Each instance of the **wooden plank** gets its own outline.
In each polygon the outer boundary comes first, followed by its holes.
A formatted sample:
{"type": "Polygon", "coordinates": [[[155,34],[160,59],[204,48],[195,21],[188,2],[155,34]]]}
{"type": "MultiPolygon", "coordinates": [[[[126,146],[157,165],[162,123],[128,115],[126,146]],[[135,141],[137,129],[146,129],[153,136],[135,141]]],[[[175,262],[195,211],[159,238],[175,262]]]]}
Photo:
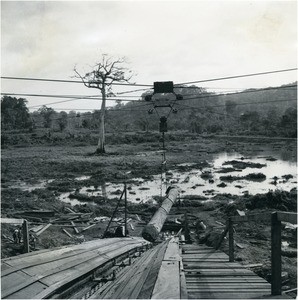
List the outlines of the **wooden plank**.
{"type": "Polygon", "coordinates": [[[9,218],[0,218],[1,223],[4,224],[13,224],[22,225],[24,220],[25,219],[9,218]]]}
{"type": "MultiPolygon", "coordinates": [[[[32,252],[12,257],[6,258],[1,261],[7,263],[13,267],[23,268],[42,262],[51,261],[59,259],[63,259],[65,257],[81,254],[87,251],[105,246],[105,245],[112,244],[118,242],[121,238],[115,238],[111,239],[102,239],[94,240],[71,246],[63,246],[58,248],[50,249],[44,249],[37,252],[32,252]]],[[[3,274],[0,275],[3,276],[3,274]]]]}
{"type": "Polygon", "coordinates": [[[151,299],[180,299],[180,285],[179,266],[179,262],[177,261],[163,261],[160,269],[156,283],[154,289],[151,299]]]}
{"type": "Polygon", "coordinates": [[[43,291],[47,286],[39,282],[35,282],[35,283],[19,291],[8,297],[9,300],[9,298],[14,299],[31,299],[32,292],[33,293],[38,293],[43,291]]]}
{"type": "MultiPolygon", "coordinates": [[[[160,249],[164,249],[163,254],[164,254],[167,245],[167,241],[165,244],[161,244],[149,250],[140,257],[125,273],[120,275],[114,282],[113,284],[106,287],[102,290],[95,293],[92,297],[92,299],[103,298],[110,298],[112,299],[121,298],[125,295],[127,299],[132,297],[133,292],[136,299],[141,297],[137,294],[142,294],[143,287],[147,280],[144,283],[144,279],[148,278],[149,274],[145,272],[148,268],[150,273],[151,269],[152,270],[154,263],[151,262],[160,254],[160,249]],[[136,284],[138,286],[135,288],[136,284]]],[[[153,289],[154,283],[149,292],[149,299],[153,289]]],[[[162,255],[161,259],[164,257],[162,255]]]]}
{"type": "Polygon", "coordinates": [[[271,270],[272,274],[271,281],[272,285],[271,286],[271,291],[272,295],[281,295],[281,285],[282,287],[281,271],[281,222],[278,218],[278,214],[275,212],[276,213],[272,213],[271,224],[271,270]]]}
{"type": "Polygon", "coordinates": [[[152,265],[151,263],[153,259],[156,255],[156,251],[151,251],[147,254],[149,255],[144,255],[143,260],[137,264],[139,265],[135,267],[133,274],[131,273],[130,272],[131,276],[127,276],[127,278],[125,282],[124,283],[125,285],[120,286],[113,295],[112,297],[110,294],[109,298],[120,298],[128,299],[133,298],[133,299],[137,298],[138,294],[139,294],[150,271],[152,265]]]}
{"type": "Polygon", "coordinates": [[[186,282],[191,283],[206,284],[208,285],[214,283],[247,283],[265,283],[269,284],[265,279],[258,277],[250,277],[252,278],[242,276],[234,277],[233,278],[229,277],[217,277],[219,278],[209,277],[204,278],[190,277],[186,276],[186,282]]]}
{"type": "Polygon", "coordinates": [[[24,221],[22,225],[23,237],[24,251],[25,253],[29,253],[30,252],[29,239],[28,222],[29,221],[25,220],[24,221]]]}
{"type": "Polygon", "coordinates": [[[137,284],[133,284],[133,287],[129,293],[121,293],[118,298],[126,299],[127,297],[128,295],[130,299],[134,299],[139,298],[139,295],[145,283],[148,278],[158,251],[154,251],[156,252],[147,260],[147,262],[140,266],[141,270],[143,270],[143,273],[142,271],[141,275],[136,283],[137,284]]]}
{"type": "Polygon", "coordinates": [[[8,277],[1,278],[1,298],[4,298],[8,296],[10,294],[5,292],[8,290],[13,289],[14,289],[25,281],[31,278],[30,275],[20,271],[19,271],[12,274],[8,277]]]}
{"type": "Polygon", "coordinates": [[[71,238],[73,238],[73,237],[67,230],[63,228],[62,231],[66,234],[71,238]]]}
{"type": "Polygon", "coordinates": [[[234,231],[232,218],[229,218],[228,226],[229,228],[229,260],[230,262],[234,262],[234,237],[233,235],[234,231]]]}
{"type": "Polygon", "coordinates": [[[45,225],[42,229],[37,232],[36,231],[36,236],[38,236],[42,233],[52,225],[50,222],[49,224],[45,225]]]}
{"type": "Polygon", "coordinates": [[[91,228],[95,227],[97,224],[93,224],[89,226],[87,226],[87,227],[82,229],[82,233],[83,232],[90,229],[91,228]]]}
{"type": "Polygon", "coordinates": [[[214,293],[218,292],[225,293],[229,293],[233,292],[244,293],[256,292],[263,293],[270,293],[270,288],[259,288],[259,289],[252,287],[249,288],[249,287],[242,288],[240,285],[238,288],[226,288],[220,287],[216,289],[212,289],[212,290],[207,287],[203,288],[197,288],[189,289],[189,292],[195,292],[193,291],[200,292],[209,292],[214,293]]]}
{"type": "Polygon", "coordinates": [[[222,257],[218,257],[210,256],[211,257],[206,257],[190,258],[186,258],[184,259],[183,257],[183,261],[188,262],[199,262],[197,263],[203,262],[201,263],[211,261],[217,262],[215,261],[222,262],[229,262],[228,258],[223,256],[222,257]]]}
{"type": "Polygon", "coordinates": [[[205,259],[212,258],[223,258],[229,260],[228,255],[222,252],[223,253],[213,253],[189,254],[183,254],[183,258],[188,259],[202,259],[207,258],[205,259]]]}
{"type": "MultiPolygon", "coordinates": [[[[3,293],[7,296],[16,292],[32,284],[38,280],[40,281],[44,278],[51,276],[47,280],[51,277],[56,277],[55,281],[56,280],[62,281],[68,281],[69,277],[65,276],[66,274],[62,271],[67,270],[69,276],[80,276],[81,273],[73,266],[83,265],[85,269],[86,268],[91,267],[96,267],[96,259],[100,258],[102,262],[111,259],[111,255],[116,253],[111,252],[111,246],[107,245],[105,251],[109,253],[110,257],[106,254],[102,253],[99,258],[98,254],[100,253],[98,247],[93,250],[93,254],[91,251],[89,258],[88,255],[81,256],[81,260],[79,260],[75,257],[67,264],[58,261],[58,265],[53,262],[49,264],[51,267],[55,266],[55,268],[45,269],[44,266],[39,267],[41,272],[36,272],[36,267],[32,269],[27,269],[26,273],[30,274],[32,271],[31,277],[23,282],[17,286],[14,286],[12,289],[6,288],[3,291],[3,284],[2,287],[2,297],[3,293]],[[91,259],[93,259],[91,264],[87,265],[89,264],[85,263],[91,259]],[[59,272],[59,276],[57,276],[57,272],[59,272]],[[56,279],[60,276],[61,278],[56,279]],[[41,275],[34,275],[39,274],[41,275]],[[60,274],[63,273],[63,275],[60,274]]],[[[118,253],[127,249],[132,249],[131,247],[139,246],[140,242],[127,239],[125,241],[129,244],[128,248],[125,246],[125,242],[123,238],[122,242],[123,246],[119,246],[119,242],[114,245],[114,247],[118,253]]],[[[48,285],[47,282],[42,282],[49,286],[53,281],[53,279],[48,285]]],[[[2,282],[3,280],[3,273],[2,276],[2,282]]],[[[14,273],[10,275],[14,276],[14,273]]]]}
{"type": "Polygon", "coordinates": [[[277,212],[277,219],[282,222],[289,222],[287,223],[297,224],[297,213],[285,212],[277,212]]]}
{"type": "Polygon", "coordinates": [[[79,231],[74,222],[72,221],[70,222],[73,227],[74,230],[77,235],[79,233],[79,231]]]}
{"type": "Polygon", "coordinates": [[[253,292],[239,293],[239,291],[233,293],[231,292],[227,293],[221,292],[214,293],[208,292],[194,292],[188,293],[189,299],[251,299],[255,298],[257,299],[262,296],[267,294],[270,298],[270,296],[267,291],[263,293],[257,292],[253,292]]]}
{"type": "Polygon", "coordinates": [[[240,269],[244,269],[242,265],[231,263],[226,262],[224,263],[185,263],[184,261],[184,268],[187,269],[232,269],[236,271],[236,270],[240,269]]]}
{"type": "Polygon", "coordinates": [[[185,270],[187,278],[189,275],[189,273],[196,273],[195,276],[198,277],[205,277],[224,276],[229,276],[233,275],[244,276],[254,276],[256,275],[252,272],[247,272],[244,270],[239,270],[239,272],[235,273],[234,271],[224,270],[225,271],[215,270],[205,270],[191,269],[187,269],[189,270],[185,270]]]}
{"type": "MultiPolygon", "coordinates": [[[[48,270],[43,264],[38,271],[36,267],[35,267],[34,271],[30,271],[30,269],[26,270],[26,275],[27,273],[26,279],[11,287],[6,283],[11,281],[13,282],[14,277],[16,273],[12,273],[7,276],[1,277],[2,283],[2,297],[7,297],[29,286],[34,284],[35,282],[40,281],[44,278],[53,274],[57,275],[57,272],[61,272],[66,269],[72,268],[78,264],[78,259],[74,259],[69,263],[63,263],[62,267],[60,262],[54,264],[54,261],[50,264],[52,268],[48,270]]],[[[85,263],[90,260],[97,257],[97,253],[94,249],[95,254],[91,252],[90,256],[86,255],[83,261],[85,263]]],[[[42,282],[47,286],[50,286],[46,282],[42,282]]]]}
{"type": "Polygon", "coordinates": [[[181,246],[181,248],[186,250],[190,250],[195,249],[193,250],[202,249],[207,249],[214,250],[213,248],[204,244],[195,245],[191,244],[185,244],[181,246]]]}
{"type": "Polygon", "coordinates": [[[180,262],[180,299],[188,299],[188,295],[187,288],[186,278],[185,274],[182,259],[180,262]]]}
{"type": "Polygon", "coordinates": [[[110,260],[114,257],[118,256],[131,250],[146,244],[148,243],[144,241],[134,242],[132,240],[131,244],[129,244],[123,247],[118,247],[118,249],[109,253],[105,255],[106,259],[103,260],[103,257],[101,256],[94,260],[92,264],[82,264],[78,265],[75,269],[73,269],[71,274],[67,273],[61,274],[58,275],[62,275],[62,278],[58,281],[53,284],[42,292],[38,294],[33,296],[32,299],[39,299],[44,298],[53,293],[60,287],[77,278],[83,274],[85,274],[89,272],[104,262],[110,260]]]}
{"type": "Polygon", "coordinates": [[[263,283],[265,282],[259,283],[254,282],[252,283],[243,283],[245,282],[237,283],[208,283],[208,285],[204,282],[198,283],[197,281],[194,285],[194,283],[189,283],[188,281],[188,288],[189,290],[194,289],[205,289],[207,288],[213,291],[217,290],[234,289],[243,289],[254,288],[252,289],[267,288],[269,291],[271,287],[269,283],[263,283]]]}
{"type": "Polygon", "coordinates": [[[191,250],[183,251],[183,254],[206,254],[210,255],[214,253],[214,254],[219,253],[223,253],[219,250],[215,250],[211,251],[208,249],[202,249],[198,250],[191,250]]]}
{"type": "MultiPolygon", "coordinates": [[[[80,274],[81,271],[78,272],[78,270],[83,270],[82,265],[89,265],[95,267],[97,266],[96,262],[98,257],[108,260],[112,258],[118,254],[116,253],[122,254],[127,247],[130,248],[131,244],[123,242],[119,243],[105,247],[98,251],[94,250],[91,253],[87,252],[84,256],[86,257],[72,257],[71,260],[63,260],[64,264],[59,270],[59,264],[55,264],[54,272],[50,269],[47,274],[40,281],[48,285],[52,285],[56,283],[65,280],[68,273],[68,268],[71,274],[80,274]]],[[[30,269],[27,269],[27,273],[31,273],[32,274],[37,273],[41,273],[43,269],[44,265],[30,269]]],[[[101,265],[101,260],[97,263],[101,265]]],[[[52,267],[48,265],[47,267],[49,268],[52,267]]]]}
{"type": "Polygon", "coordinates": [[[34,232],[35,233],[42,229],[44,227],[43,223],[42,225],[40,225],[33,227],[29,229],[30,232],[34,232]]]}
{"type": "Polygon", "coordinates": [[[162,262],[165,252],[167,248],[168,241],[167,241],[162,244],[160,249],[159,250],[154,262],[147,279],[144,284],[137,298],[140,299],[150,299],[153,291],[154,287],[162,262]]]}
{"type": "Polygon", "coordinates": [[[66,207],[65,206],[65,210],[66,210],[71,213],[75,214],[76,212],[71,209],[72,208],[66,207]]]}
{"type": "Polygon", "coordinates": [[[7,262],[11,267],[11,268],[2,272],[0,277],[6,276],[11,273],[27,268],[52,262],[61,261],[66,258],[79,255],[82,256],[87,252],[94,250],[94,249],[99,250],[103,247],[114,243],[119,241],[119,239],[105,239],[95,241],[87,242],[77,245],[69,247],[63,247],[58,249],[52,250],[41,250],[37,252],[32,252],[28,254],[18,256],[2,260],[2,264],[7,262]]]}
{"type": "Polygon", "coordinates": [[[164,257],[163,261],[164,260],[180,260],[179,249],[179,239],[177,238],[173,238],[169,241],[164,257]]]}
{"type": "Polygon", "coordinates": [[[216,246],[215,249],[219,249],[219,248],[221,245],[223,241],[229,230],[229,226],[228,223],[225,229],[224,229],[216,246]]]}

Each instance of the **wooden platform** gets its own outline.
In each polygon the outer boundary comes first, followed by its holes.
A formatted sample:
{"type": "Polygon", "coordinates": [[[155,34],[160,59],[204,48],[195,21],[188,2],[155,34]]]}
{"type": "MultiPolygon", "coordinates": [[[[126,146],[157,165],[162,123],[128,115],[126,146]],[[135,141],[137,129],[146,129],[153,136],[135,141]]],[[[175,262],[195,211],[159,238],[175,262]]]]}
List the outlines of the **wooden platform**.
{"type": "Polygon", "coordinates": [[[182,260],[185,273],[187,293],[189,299],[241,299],[260,298],[266,296],[270,297],[271,291],[271,285],[265,280],[259,277],[253,272],[245,268],[240,264],[236,262],[230,263],[227,255],[220,251],[203,245],[182,245],[182,260]]]}
{"type": "Polygon", "coordinates": [[[148,244],[148,242],[141,238],[113,238],[109,239],[101,239],[69,247],[47,250],[43,250],[1,260],[1,298],[16,299],[28,299],[45,298],[51,296],[58,289],[84,275],[114,258],[136,248],[148,244]]]}

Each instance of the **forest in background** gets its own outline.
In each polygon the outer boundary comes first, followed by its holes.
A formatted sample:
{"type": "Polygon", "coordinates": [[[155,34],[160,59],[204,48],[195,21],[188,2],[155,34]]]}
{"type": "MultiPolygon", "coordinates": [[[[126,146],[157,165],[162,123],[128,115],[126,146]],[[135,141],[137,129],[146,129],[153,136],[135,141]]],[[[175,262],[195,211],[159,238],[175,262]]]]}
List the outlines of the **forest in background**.
{"type": "MultiPolygon", "coordinates": [[[[275,136],[297,138],[297,82],[273,88],[248,90],[232,94],[224,94],[208,93],[205,89],[195,86],[174,88],[175,93],[183,96],[183,100],[164,99],[167,95],[155,96],[159,100],[148,102],[144,100],[148,92],[144,93],[138,101],[124,102],[118,101],[115,106],[106,108],[106,132],[110,134],[138,132],[159,132],[159,116],[168,115],[170,108],[159,108],[153,109],[154,104],[163,103],[171,104],[175,109],[168,117],[168,131],[173,133],[182,131],[194,134],[214,134],[262,136],[277,137],[275,136]],[[147,113],[151,110],[151,114],[147,113]]],[[[11,137],[12,133],[30,133],[32,138],[42,136],[49,138],[56,135],[59,139],[76,136],[79,132],[88,136],[96,135],[100,118],[100,109],[88,112],[66,111],[57,112],[52,107],[42,106],[36,111],[29,113],[26,99],[4,96],[1,100],[1,112],[2,144],[18,143],[11,137]]]]}

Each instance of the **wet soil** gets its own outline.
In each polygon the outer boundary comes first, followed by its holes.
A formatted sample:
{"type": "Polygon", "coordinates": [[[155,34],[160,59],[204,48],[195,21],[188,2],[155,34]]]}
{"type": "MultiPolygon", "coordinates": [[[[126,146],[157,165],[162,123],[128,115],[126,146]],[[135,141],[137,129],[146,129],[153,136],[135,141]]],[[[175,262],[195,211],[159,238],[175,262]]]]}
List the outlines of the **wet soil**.
{"type": "MultiPolygon", "coordinates": [[[[124,177],[132,185],[136,184],[133,179],[138,178],[148,181],[160,173],[162,160],[161,143],[153,141],[148,143],[113,144],[106,147],[108,153],[102,156],[94,155],[95,146],[53,145],[40,145],[25,147],[8,146],[2,149],[1,164],[1,182],[2,186],[1,217],[11,217],[15,211],[45,209],[53,210],[60,215],[66,212],[67,206],[76,212],[92,213],[92,218],[111,215],[119,197],[119,193],[108,199],[104,197],[86,197],[78,192],[87,186],[99,187],[106,182],[113,182],[123,186],[124,177]],[[86,204],[72,206],[59,200],[60,194],[75,191],[74,195],[86,204]],[[38,187],[30,190],[21,188],[24,182],[29,185],[38,187]]],[[[295,190],[291,192],[278,192],[254,195],[233,196],[225,193],[225,183],[221,182],[222,194],[216,195],[211,202],[204,196],[190,196],[180,202],[180,206],[173,208],[173,212],[182,213],[187,212],[195,216],[195,223],[202,220],[208,228],[202,231],[198,228],[192,229],[192,235],[195,242],[204,241],[211,244],[217,240],[224,227],[218,223],[225,224],[228,216],[237,214],[237,209],[248,212],[259,213],[279,210],[297,212],[297,196],[295,190]]],[[[296,141],[287,140],[237,139],[184,136],[182,139],[166,140],[168,170],[181,172],[195,168],[204,170],[215,153],[228,152],[237,152],[246,157],[265,147],[286,152],[296,162],[296,141]]],[[[247,265],[259,263],[263,266],[255,270],[270,280],[270,224],[250,222],[235,227],[236,260],[247,265]]],[[[77,243],[101,237],[107,225],[107,220],[74,238],[67,236],[59,226],[51,226],[36,240],[36,249],[42,249],[77,243]]],[[[161,200],[158,196],[154,198],[156,202],[142,203],[128,203],[128,217],[132,219],[133,229],[129,226],[129,234],[140,236],[143,224],[149,221],[161,200]]],[[[12,237],[14,225],[2,224],[1,258],[21,254],[23,248],[4,237],[12,237]]],[[[290,251],[284,251],[283,260],[283,271],[288,273],[283,286],[296,287],[296,268],[297,256],[289,255],[290,251]]],[[[285,229],[284,241],[289,243],[296,249],[295,229],[285,229]]],[[[248,167],[241,159],[237,159],[237,163],[229,163],[236,171],[248,167]]],[[[202,174],[206,181],[206,193],[213,193],[208,187],[208,181],[213,179],[208,172],[202,174]]],[[[252,174],[252,179],[262,179],[260,175],[252,174]]],[[[222,250],[227,251],[227,240],[222,245],[222,250]]],[[[227,167],[223,167],[219,172],[225,173],[227,167]]],[[[122,217],[123,213],[119,212],[115,217],[122,217]]],[[[262,166],[253,166],[259,168],[262,175],[262,166]]],[[[267,157],[269,161],[276,158],[267,157]]]]}

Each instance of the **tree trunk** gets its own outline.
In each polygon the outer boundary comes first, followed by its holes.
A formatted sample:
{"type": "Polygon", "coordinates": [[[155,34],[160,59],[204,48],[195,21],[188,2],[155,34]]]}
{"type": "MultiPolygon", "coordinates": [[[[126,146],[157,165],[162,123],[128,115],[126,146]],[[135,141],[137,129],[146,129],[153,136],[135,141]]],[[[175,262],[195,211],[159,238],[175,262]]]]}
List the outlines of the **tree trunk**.
{"type": "Polygon", "coordinates": [[[103,83],[103,89],[101,89],[102,98],[101,113],[100,117],[99,134],[99,138],[96,153],[105,153],[105,114],[106,98],[105,87],[103,83]]]}

